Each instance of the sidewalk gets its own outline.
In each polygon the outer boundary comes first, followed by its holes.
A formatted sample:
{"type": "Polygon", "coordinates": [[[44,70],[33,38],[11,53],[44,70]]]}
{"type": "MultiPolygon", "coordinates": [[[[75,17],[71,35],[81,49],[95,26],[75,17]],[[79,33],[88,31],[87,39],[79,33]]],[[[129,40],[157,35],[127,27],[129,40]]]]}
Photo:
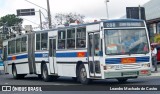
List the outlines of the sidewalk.
{"type": "Polygon", "coordinates": [[[158,64],[158,72],[154,73],[153,71],[151,74],[151,76],[160,76],[160,64],[158,64]]]}

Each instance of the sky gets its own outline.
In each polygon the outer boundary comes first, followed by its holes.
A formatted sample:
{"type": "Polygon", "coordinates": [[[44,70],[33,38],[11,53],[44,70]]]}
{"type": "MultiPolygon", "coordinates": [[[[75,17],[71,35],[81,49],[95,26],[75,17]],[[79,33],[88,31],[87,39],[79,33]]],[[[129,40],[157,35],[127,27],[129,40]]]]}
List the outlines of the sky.
{"type": "MultiPolygon", "coordinates": [[[[106,5],[105,0],[49,0],[52,19],[52,23],[54,23],[54,15],[57,13],[71,13],[69,12],[80,14],[85,16],[85,21],[90,22],[96,20],[102,19],[106,19],[107,18],[106,5]]],[[[42,20],[43,22],[47,21],[45,19],[47,16],[47,12],[43,9],[36,6],[30,3],[25,0],[0,0],[0,17],[4,16],[8,14],[16,14],[16,10],[19,9],[28,9],[33,8],[37,11],[40,9],[44,15],[43,17],[42,15],[42,20]]],[[[107,2],[108,7],[109,19],[116,19],[121,17],[125,15],[126,11],[126,7],[137,7],[138,5],[142,5],[151,0],[109,0],[108,4],[107,2]]],[[[24,19],[23,26],[26,25],[31,25],[34,27],[38,27],[39,25],[39,14],[40,13],[36,12],[35,16],[26,16],[20,17],[24,19]]],[[[46,1],[48,0],[27,0],[38,5],[46,9],[47,9],[47,5],[46,1]]]]}

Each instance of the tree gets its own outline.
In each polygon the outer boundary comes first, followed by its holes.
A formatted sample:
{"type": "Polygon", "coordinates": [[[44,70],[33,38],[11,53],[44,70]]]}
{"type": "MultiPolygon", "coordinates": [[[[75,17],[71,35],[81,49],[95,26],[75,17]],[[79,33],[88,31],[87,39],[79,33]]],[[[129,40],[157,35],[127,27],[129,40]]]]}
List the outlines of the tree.
{"type": "Polygon", "coordinates": [[[57,21],[57,24],[62,24],[66,25],[67,24],[74,23],[76,21],[80,22],[78,23],[83,23],[84,21],[82,20],[86,17],[84,16],[79,14],[73,13],[69,13],[65,14],[61,13],[57,13],[55,16],[55,20],[57,21]]]}
{"type": "Polygon", "coordinates": [[[17,26],[22,24],[23,20],[23,19],[18,17],[14,14],[9,14],[0,18],[0,26],[3,26],[4,24],[9,27],[12,26],[17,26]]]}

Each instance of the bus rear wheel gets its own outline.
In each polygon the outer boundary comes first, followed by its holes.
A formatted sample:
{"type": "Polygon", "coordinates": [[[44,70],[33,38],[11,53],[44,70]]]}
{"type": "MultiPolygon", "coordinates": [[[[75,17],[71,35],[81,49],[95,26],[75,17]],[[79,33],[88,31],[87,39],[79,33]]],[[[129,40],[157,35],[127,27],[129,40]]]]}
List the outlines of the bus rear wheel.
{"type": "Polygon", "coordinates": [[[48,75],[48,71],[47,66],[46,64],[43,64],[42,69],[42,77],[45,82],[47,82],[51,81],[51,77],[52,76],[48,75]]]}
{"type": "Polygon", "coordinates": [[[78,74],[78,79],[81,83],[82,84],[89,84],[91,80],[88,78],[87,77],[87,73],[85,68],[83,64],[82,63],[79,67],[78,74]]]}

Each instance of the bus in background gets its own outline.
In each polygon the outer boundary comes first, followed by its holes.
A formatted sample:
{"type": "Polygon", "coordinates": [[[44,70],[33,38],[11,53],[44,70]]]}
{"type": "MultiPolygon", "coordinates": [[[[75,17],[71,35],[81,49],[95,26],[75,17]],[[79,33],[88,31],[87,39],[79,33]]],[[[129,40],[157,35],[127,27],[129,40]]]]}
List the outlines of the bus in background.
{"type": "Polygon", "coordinates": [[[25,75],[30,74],[37,74],[40,78],[42,77],[44,81],[49,81],[53,79],[55,80],[60,76],[72,77],[75,80],[79,81],[83,84],[88,84],[91,80],[104,79],[116,79],[120,82],[124,82],[130,79],[136,78],[139,76],[146,76],[151,74],[151,52],[150,50],[148,33],[145,22],[143,20],[129,19],[118,19],[116,20],[108,20],[85,24],[75,25],[64,27],[60,27],[56,29],[33,32],[14,38],[7,40],[3,41],[3,51],[4,55],[3,55],[5,66],[6,72],[13,75],[13,77],[17,79],[25,77],[25,75]]]}
{"type": "Polygon", "coordinates": [[[4,72],[4,66],[2,58],[2,50],[0,48],[0,72],[1,70],[0,74],[3,70],[4,72]]]}

